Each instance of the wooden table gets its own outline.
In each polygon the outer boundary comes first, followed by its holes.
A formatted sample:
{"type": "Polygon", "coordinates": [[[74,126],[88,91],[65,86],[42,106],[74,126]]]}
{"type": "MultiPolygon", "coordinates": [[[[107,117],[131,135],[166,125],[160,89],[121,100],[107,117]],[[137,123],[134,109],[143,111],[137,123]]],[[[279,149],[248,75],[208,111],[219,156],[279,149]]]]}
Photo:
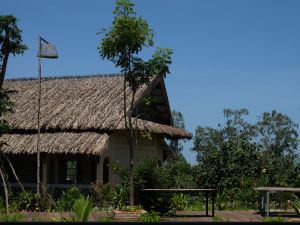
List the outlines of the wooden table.
{"type": "Polygon", "coordinates": [[[210,216],[208,214],[208,200],[209,194],[210,194],[212,201],[212,217],[214,217],[214,206],[216,191],[216,189],[141,189],[141,191],[146,192],[150,192],[167,193],[201,193],[201,192],[205,193],[206,203],[205,201],[206,212],[206,216],[210,216]]]}
{"type": "Polygon", "coordinates": [[[264,216],[268,217],[269,215],[270,210],[269,207],[269,198],[271,193],[282,192],[299,193],[300,193],[300,188],[296,188],[280,187],[257,187],[259,188],[254,188],[254,189],[263,193],[262,197],[261,206],[261,215],[264,216]]]}

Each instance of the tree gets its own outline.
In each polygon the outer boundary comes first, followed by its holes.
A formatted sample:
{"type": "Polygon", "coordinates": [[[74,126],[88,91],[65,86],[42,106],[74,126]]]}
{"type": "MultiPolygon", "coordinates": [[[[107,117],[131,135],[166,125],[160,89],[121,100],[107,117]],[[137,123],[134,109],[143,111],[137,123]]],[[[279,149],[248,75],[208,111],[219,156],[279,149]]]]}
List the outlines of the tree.
{"type": "MultiPolygon", "coordinates": [[[[3,119],[3,115],[13,112],[13,103],[10,99],[9,94],[14,91],[10,90],[6,90],[2,87],[6,72],[9,56],[12,52],[13,55],[19,54],[23,54],[28,47],[22,43],[22,37],[21,35],[22,31],[18,28],[17,23],[17,18],[12,15],[0,15],[0,69],[0,131],[1,136],[9,130],[9,125],[7,121],[3,119]]],[[[6,208],[6,212],[9,213],[8,208],[8,192],[6,184],[3,163],[3,157],[8,162],[18,183],[21,184],[7,156],[1,151],[1,160],[0,173],[4,188],[5,196],[6,208]]],[[[0,140],[0,148],[7,144],[0,140]]],[[[24,190],[23,186],[21,185],[22,190],[24,190]]]]}
{"type": "Polygon", "coordinates": [[[124,102],[123,108],[125,129],[127,134],[130,158],[129,173],[129,180],[130,206],[134,205],[133,157],[134,152],[133,151],[135,144],[135,135],[132,118],[134,110],[135,95],[138,89],[144,84],[148,83],[153,76],[158,76],[165,77],[169,72],[169,66],[171,63],[171,58],[172,50],[170,49],[158,48],[155,52],[150,60],[145,61],[137,55],[145,47],[149,47],[153,46],[153,39],[154,33],[145,20],[140,17],[137,17],[134,8],[134,4],[128,0],[117,0],[114,11],[113,10],[114,17],[111,28],[103,29],[104,37],[101,41],[98,48],[100,55],[103,59],[107,59],[113,62],[116,66],[120,68],[124,76],[123,94],[124,102]],[[128,85],[131,90],[131,98],[128,102],[127,97],[126,88],[128,85]]]}
{"type": "Polygon", "coordinates": [[[17,23],[17,18],[12,15],[0,15],[0,60],[1,64],[0,79],[0,86],[2,89],[3,82],[4,80],[7,67],[8,60],[11,53],[14,55],[19,54],[23,54],[27,47],[26,45],[22,43],[22,35],[21,37],[22,31],[18,28],[17,23]]]}
{"type": "Polygon", "coordinates": [[[193,142],[193,146],[192,150],[196,152],[198,164],[195,166],[194,175],[196,181],[199,186],[204,187],[217,188],[219,194],[219,198],[225,198],[224,201],[234,200],[232,196],[239,197],[239,199],[244,205],[248,203],[250,206],[255,201],[253,189],[255,182],[260,175],[259,152],[258,146],[255,142],[254,126],[245,121],[244,117],[249,113],[247,109],[236,110],[224,109],[224,116],[226,120],[224,125],[221,125],[216,129],[208,127],[197,127],[193,142]]]}
{"type": "MultiPolygon", "coordinates": [[[[173,110],[172,113],[173,125],[178,128],[185,129],[184,119],[183,114],[179,111],[173,110]]],[[[183,149],[183,145],[180,141],[176,139],[177,140],[171,140],[170,145],[173,150],[177,153],[181,152],[183,149]]]]}
{"type": "Polygon", "coordinates": [[[256,124],[256,128],[258,136],[258,142],[261,146],[262,154],[262,162],[265,168],[268,171],[270,179],[269,180],[269,185],[286,185],[290,176],[292,175],[295,168],[295,164],[297,157],[297,153],[296,153],[299,140],[297,131],[298,125],[293,122],[288,116],[273,110],[271,113],[265,112],[256,124]]]}

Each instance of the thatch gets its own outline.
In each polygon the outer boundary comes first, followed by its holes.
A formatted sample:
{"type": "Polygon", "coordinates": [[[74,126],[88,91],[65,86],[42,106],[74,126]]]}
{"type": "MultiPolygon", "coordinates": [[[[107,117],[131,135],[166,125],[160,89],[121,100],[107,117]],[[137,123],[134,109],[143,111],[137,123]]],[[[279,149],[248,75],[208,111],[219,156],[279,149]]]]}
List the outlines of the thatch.
{"type": "MultiPolygon", "coordinates": [[[[89,77],[77,77],[47,78],[43,79],[42,84],[41,111],[41,130],[58,130],[62,131],[69,130],[98,130],[113,129],[122,117],[123,111],[123,76],[93,76],[89,77]]],[[[37,104],[38,80],[31,79],[23,80],[7,80],[3,83],[5,87],[18,92],[12,96],[12,101],[15,102],[15,108],[16,112],[8,116],[7,119],[10,123],[11,129],[24,130],[37,130],[37,104]]],[[[137,98],[146,90],[146,84],[137,92],[137,98]]],[[[128,90],[128,97],[130,95],[128,90]]]]}
{"type": "MultiPolygon", "coordinates": [[[[55,133],[41,133],[41,152],[51,153],[78,154],[101,155],[107,147],[109,139],[109,135],[92,132],[75,133],[71,132],[59,132],[55,133]]],[[[37,151],[36,143],[37,145],[37,134],[8,134],[3,136],[3,140],[6,141],[9,145],[2,148],[3,151],[7,153],[20,154],[35,154],[37,151]]]]}
{"type": "MultiPolygon", "coordinates": [[[[94,75],[92,76],[62,77],[48,78],[44,78],[42,82],[41,117],[41,152],[53,153],[84,154],[101,155],[106,148],[110,136],[106,133],[111,133],[116,130],[120,130],[124,129],[123,112],[123,86],[124,76],[118,75],[110,76],[94,75]]],[[[9,145],[4,148],[4,151],[17,154],[25,153],[30,154],[36,153],[37,129],[37,103],[38,83],[38,79],[19,79],[15,80],[5,80],[3,88],[18,91],[11,96],[12,101],[15,102],[15,113],[6,116],[12,129],[12,133],[4,135],[4,139],[9,145]]],[[[137,129],[148,132],[161,134],[171,138],[192,138],[191,134],[181,129],[175,127],[138,119],[137,122],[137,129]]],[[[147,85],[142,86],[136,93],[136,100],[134,105],[138,105],[139,101],[145,96],[160,82],[160,78],[156,77],[147,85]]],[[[130,101],[131,91],[127,88],[128,103],[130,101]]]]}
{"type": "MultiPolygon", "coordinates": [[[[140,119],[132,118],[133,128],[136,130],[142,131],[146,131],[152,133],[161,134],[168,137],[173,139],[176,138],[183,138],[190,139],[192,138],[192,134],[182,129],[171,126],[161,124],[153,122],[140,119]]],[[[117,130],[121,130],[125,129],[124,120],[122,120],[119,124],[117,128],[117,130]]]]}
{"type": "MultiPolygon", "coordinates": [[[[79,131],[84,132],[89,131],[104,132],[124,128],[124,126],[119,124],[123,122],[123,82],[124,76],[119,75],[109,76],[93,75],[95,76],[45,78],[42,82],[41,117],[41,130],[45,132],[50,131],[58,131],[62,132],[79,131]]],[[[37,129],[37,104],[38,80],[34,79],[20,79],[16,80],[6,80],[3,87],[18,91],[12,97],[12,101],[15,102],[15,113],[9,115],[5,118],[9,121],[11,128],[21,133],[34,133],[37,129]]],[[[191,134],[177,128],[147,121],[140,122],[140,129],[146,128],[146,130],[157,133],[161,133],[173,138],[191,138],[191,134]]],[[[158,83],[159,79],[158,77],[151,81],[150,85],[145,85],[137,91],[135,105],[147,92],[152,83],[158,83]]],[[[128,103],[130,101],[131,91],[127,88],[128,103]]]]}

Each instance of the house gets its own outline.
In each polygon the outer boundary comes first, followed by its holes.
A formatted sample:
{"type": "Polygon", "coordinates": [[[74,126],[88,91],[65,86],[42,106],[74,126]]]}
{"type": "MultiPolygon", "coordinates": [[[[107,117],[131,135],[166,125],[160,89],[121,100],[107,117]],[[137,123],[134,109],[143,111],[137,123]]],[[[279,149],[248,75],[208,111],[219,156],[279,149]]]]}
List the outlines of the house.
{"type": "MultiPolygon", "coordinates": [[[[92,75],[87,76],[58,77],[46,78],[42,79],[41,115],[41,181],[44,186],[64,188],[71,184],[75,184],[83,188],[88,187],[90,183],[96,180],[106,183],[115,184],[117,181],[108,164],[113,160],[123,167],[129,167],[129,153],[123,118],[123,87],[124,75],[92,75]]],[[[4,152],[8,154],[24,186],[35,186],[36,180],[37,127],[37,113],[38,79],[16,79],[4,81],[4,88],[18,91],[10,96],[15,103],[15,113],[5,116],[12,128],[10,133],[3,136],[8,145],[3,148],[4,152]]],[[[165,138],[177,139],[182,138],[189,139],[193,136],[188,132],[173,126],[169,103],[163,78],[154,77],[149,84],[143,86],[137,91],[134,103],[134,112],[133,125],[138,135],[134,161],[136,163],[148,155],[157,155],[162,163],[165,160],[170,150],[166,144],[165,138]],[[152,104],[144,104],[145,97],[152,100],[152,104]],[[151,134],[150,138],[145,138],[145,134],[151,134]]],[[[126,92],[129,100],[132,93],[128,87],[126,92]]]]}

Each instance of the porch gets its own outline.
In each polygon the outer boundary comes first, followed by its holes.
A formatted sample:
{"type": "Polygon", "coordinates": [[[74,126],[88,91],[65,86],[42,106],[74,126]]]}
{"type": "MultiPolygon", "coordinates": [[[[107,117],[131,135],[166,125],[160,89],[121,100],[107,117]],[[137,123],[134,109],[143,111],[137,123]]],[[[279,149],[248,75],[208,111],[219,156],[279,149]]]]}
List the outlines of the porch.
{"type": "MultiPolygon", "coordinates": [[[[75,185],[81,189],[89,189],[92,182],[99,181],[105,183],[110,183],[112,175],[109,166],[109,160],[105,158],[103,159],[98,156],[78,154],[71,155],[63,154],[52,154],[42,153],[41,157],[40,177],[42,186],[48,189],[67,189],[75,185]]],[[[32,189],[36,188],[37,174],[36,176],[37,166],[37,162],[36,155],[18,154],[20,155],[8,155],[16,172],[21,182],[26,189],[32,189]]],[[[17,189],[19,186],[14,177],[8,165],[5,165],[5,169],[8,175],[8,180],[11,188],[17,189]]]]}

